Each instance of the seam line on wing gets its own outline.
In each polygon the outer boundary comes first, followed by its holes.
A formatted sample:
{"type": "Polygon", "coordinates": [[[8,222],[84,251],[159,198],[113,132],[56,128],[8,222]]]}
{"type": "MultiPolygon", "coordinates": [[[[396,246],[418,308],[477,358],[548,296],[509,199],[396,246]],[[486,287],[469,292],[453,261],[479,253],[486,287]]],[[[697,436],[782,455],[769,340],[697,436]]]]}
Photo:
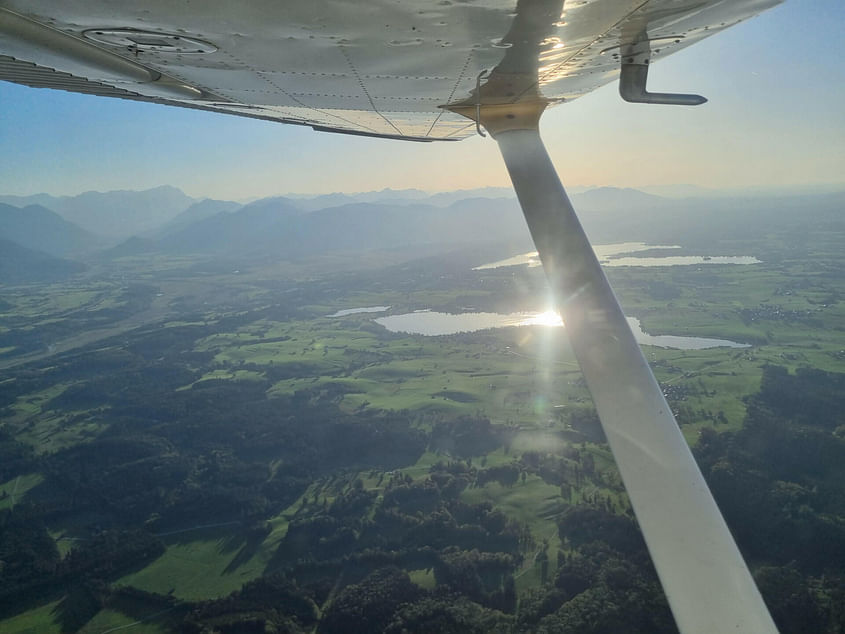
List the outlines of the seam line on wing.
{"type": "MultiPolygon", "coordinates": [[[[460,83],[465,75],[473,55],[472,51],[470,51],[465,61],[457,79],[446,101],[446,104],[451,103],[460,83]]],[[[430,136],[432,131],[443,115],[443,110],[441,110],[425,135],[430,136]]]]}
{"type": "Polygon", "coordinates": [[[363,81],[357,69],[354,65],[344,45],[339,45],[338,47],[343,55],[366,97],[371,105],[373,111],[381,117],[385,121],[401,136],[405,136],[399,128],[388,118],[378,110],[363,81]]]}

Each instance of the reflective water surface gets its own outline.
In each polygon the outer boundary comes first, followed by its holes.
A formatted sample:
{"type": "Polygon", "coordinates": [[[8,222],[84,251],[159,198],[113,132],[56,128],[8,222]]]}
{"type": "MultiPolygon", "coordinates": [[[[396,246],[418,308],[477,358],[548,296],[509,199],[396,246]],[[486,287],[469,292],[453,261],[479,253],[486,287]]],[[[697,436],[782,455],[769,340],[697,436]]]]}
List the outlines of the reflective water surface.
{"type": "MultiPolygon", "coordinates": [[[[485,312],[471,312],[454,314],[431,311],[415,311],[417,312],[380,317],[374,320],[390,331],[429,336],[438,336],[472,332],[493,328],[535,326],[562,327],[564,324],[556,313],[550,311],[542,313],[526,312],[505,314],[485,312]]],[[[694,350],[718,347],[745,348],[749,345],[726,340],[709,338],[668,335],[649,335],[642,330],[638,318],[626,317],[639,344],[687,350],[694,350]]]]}
{"type": "MultiPolygon", "coordinates": [[[[661,266],[677,266],[711,264],[737,264],[744,265],[760,263],[760,260],[752,256],[696,256],[652,255],[644,257],[624,255],[643,251],[681,249],[679,245],[650,245],[639,242],[628,242],[603,245],[595,245],[594,250],[602,265],[611,267],[628,266],[654,267],[661,266]]],[[[537,252],[533,251],[513,256],[508,258],[474,267],[473,270],[486,270],[510,266],[525,265],[529,267],[536,267],[541,265],[537,252]]]]}
{"type": "Polygon", "coordinates": [[[339,310],[334,313],[326,316],[329,317],[340,317],[353,314],[368,313],[375,313],[384,312],[390,309],[390,306],[373,306],[371,307],[363,307],[339,310]]]}

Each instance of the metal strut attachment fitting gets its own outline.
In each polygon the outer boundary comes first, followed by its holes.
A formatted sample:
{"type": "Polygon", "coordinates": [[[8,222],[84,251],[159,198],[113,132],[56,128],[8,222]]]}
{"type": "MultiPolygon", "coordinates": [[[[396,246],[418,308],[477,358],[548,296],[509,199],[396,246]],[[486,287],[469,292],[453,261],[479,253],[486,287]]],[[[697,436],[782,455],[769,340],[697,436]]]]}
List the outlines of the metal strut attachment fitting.
{"type": "Polygon", "coordinates": [[[641,37],[632,43],[620,46],[621,68],[619,84],[619,94],[626,102],[639,103],[694,106],[708,102],[706,98],[697,94],[654,93],[648,92],[646,87],[651,54],[651,45],[647,36],[644,32],[641,37]]]}

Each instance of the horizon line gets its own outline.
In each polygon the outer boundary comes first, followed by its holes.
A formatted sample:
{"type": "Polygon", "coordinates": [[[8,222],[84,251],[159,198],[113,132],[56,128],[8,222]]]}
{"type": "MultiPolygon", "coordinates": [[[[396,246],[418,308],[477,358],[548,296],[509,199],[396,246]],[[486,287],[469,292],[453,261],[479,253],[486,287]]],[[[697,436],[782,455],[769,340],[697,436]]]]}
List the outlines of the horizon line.
{"type": "MultiPolygon", "coordinates": [[[[0,192],[1,197],[26,198],[45,195],[54,198],[75,198],[86,194],[133,193],[149,192],[157,189],[170,188],[198,201],[209,199],[243,203],[243,204],[276,197],[307,199],[335,195],[358,196],[371,194],[416,192],[427,197],[443,194],[475,191],[489,189],[501,189],[508,190],[512,196],[516,196],[510,184],[502,185],[488,185],[453,189],[435,190],[427,190],[413,187],[403,188],[395,188],[387,187],[380,189],[349,191],[311,192],[286,192],[263,195],[247,195],[234,198],[218,198],[202,194],[198,195],[189,193],[182,187],[168,183],[135,189],[125,188],[103,189],[87,189],[73,193],[56,193],[41,191],[23,194],[19,193],[0,192]]],[[[675,198],[695,197],[695,193],[680,195],[654,194],[653,190],[687,189],[691,192],[699,192],[703,195],[750,194],[761,195],[792,192],[797,193],[832,193],[845,192],[845,183],[809,183],[750,185],[719,187],[713,187],[687,183],[659,184],[630,186],[587,184],[570,185],[565,188],[569,193],[583,193],[599,189],[632,190],[653,195],[675,198]]]]}

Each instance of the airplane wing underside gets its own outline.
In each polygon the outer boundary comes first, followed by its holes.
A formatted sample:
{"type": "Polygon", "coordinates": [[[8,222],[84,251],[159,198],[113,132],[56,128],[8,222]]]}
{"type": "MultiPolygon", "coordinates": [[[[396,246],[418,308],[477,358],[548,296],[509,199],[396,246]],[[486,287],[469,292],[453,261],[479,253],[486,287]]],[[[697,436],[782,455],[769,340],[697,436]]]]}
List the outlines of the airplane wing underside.
{"type": "Polygon", "coordinates": [[[635,42],[647,44],[652,62],[777,4],[780,0],[356,0],[247,1],[211,0],[199,3],[182,0],[0,0],[0,79],[21,84],[180,106],[309,126],[322,130],[414,140],[457,140],[475,134],[470,105],[507,104],[540,97],[551,105],[575,99],[617,78],[624,53],[635,42]],[[487,85],[486,78],[498,72],[497,80],[487,85]],[[465,117],[449,109],[462,106],[465,117]]]}

